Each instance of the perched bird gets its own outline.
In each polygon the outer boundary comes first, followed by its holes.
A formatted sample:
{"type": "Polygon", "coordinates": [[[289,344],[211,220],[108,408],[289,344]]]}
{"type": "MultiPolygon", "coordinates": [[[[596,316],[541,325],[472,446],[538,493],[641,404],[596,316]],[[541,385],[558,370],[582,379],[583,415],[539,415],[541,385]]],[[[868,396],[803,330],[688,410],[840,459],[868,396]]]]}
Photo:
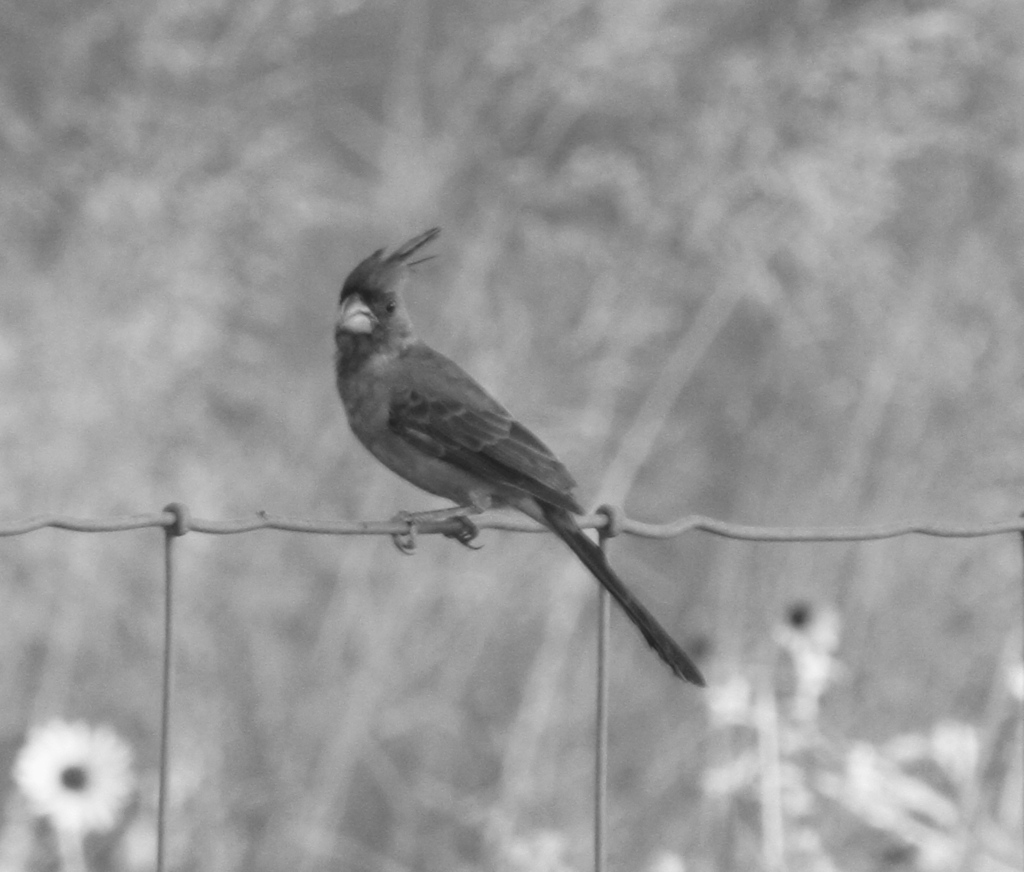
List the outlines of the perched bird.
{"type": "Polygon", "coordinates": [[[411,259],[441,232],[436,227],[412,238],[387,256],[381,248],[354,267],[341,288],[335,332],[337,385],[351,429],[362,444],[383,464],[418,488],[453,501],[457,506],[443,511],[404,516],[410,520],[460,518],[466,523],[465,543],[476,531],[465,516],[492,508],[512,506],[548,528],[562,539],[619,604],[650,645],[679,678],[700,686],[706,684],[696,665],[615,574],[600,547],[582,531],[573,515],[584,513],[572,492],[576,482],[552,452],[454,362],[417,339],[401,294],[413,265],[429,258],[411,259]]]}

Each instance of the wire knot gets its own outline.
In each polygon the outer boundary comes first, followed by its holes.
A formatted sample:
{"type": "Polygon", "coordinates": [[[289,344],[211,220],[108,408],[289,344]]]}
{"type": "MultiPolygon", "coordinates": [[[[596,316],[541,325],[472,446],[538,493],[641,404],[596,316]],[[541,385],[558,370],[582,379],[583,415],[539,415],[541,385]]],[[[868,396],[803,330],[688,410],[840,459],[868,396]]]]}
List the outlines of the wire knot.
{"type": "Polygon", "coordinates": [[[620,506],[609,504],[603,504],[596,509],[596,513],[602,515],[606,518],[606,524],[598,529],[599,538],[602,542],[607,539],[616,537],[624,531],[626,517],[624,511],[620,506]]]}
{"type": "Polygon", "coordinates": [[[191,526],[191,518],[189,509],[185,504],[178,502],[172,502],[164,507],[163,512],[173,514],[173,520],[164,527],[168,535],[179,537],[185,535],[189,530],[191,526]]]}

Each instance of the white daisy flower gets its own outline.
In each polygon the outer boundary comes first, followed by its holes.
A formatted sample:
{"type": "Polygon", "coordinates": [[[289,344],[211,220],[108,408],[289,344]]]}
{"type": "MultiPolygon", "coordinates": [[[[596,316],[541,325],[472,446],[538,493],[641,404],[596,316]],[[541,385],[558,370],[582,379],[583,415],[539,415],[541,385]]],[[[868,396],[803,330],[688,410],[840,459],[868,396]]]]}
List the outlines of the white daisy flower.
{"type": "Polygon", "coordinates": [[[135,786],[130,748],[114,731],[104,726],[92,727],[85,723],[54,720],[45,725],[32,729],[14,764],[13,773],[14,780],[34,813],[48,818],[57,830],[84,836],[88,832],[105,832],[113,829],[129,800],[135,786]]]}

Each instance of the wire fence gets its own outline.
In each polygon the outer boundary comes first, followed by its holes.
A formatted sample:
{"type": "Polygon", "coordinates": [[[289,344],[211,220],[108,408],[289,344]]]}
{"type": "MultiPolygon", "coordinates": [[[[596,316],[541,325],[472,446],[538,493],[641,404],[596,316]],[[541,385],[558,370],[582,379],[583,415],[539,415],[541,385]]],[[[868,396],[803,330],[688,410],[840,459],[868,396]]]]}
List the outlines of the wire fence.
{"type": "MultiPolygon", "coordinates": [[[[189,533],[229,535],[265,530],[324,535],[372,535],[409,536],[410,522],[400,519],[385,521],[341,521],[274,516],[262,511],[246,518],[213,520],[193,517],[185,503],[169,503],[161,512],[105,518],[86,518],[55,514],[0,521],[0,537],[13,537],[48,528],[77,532],[100,533],[157,528],[164,529],[164,601],[155,872],[165,872],[168,777],[173,704],[174,596],[176,577],[176,541],[189,533]]],[[[915,521],[863,526],[810,527],[806,526],[771,527],[736,524],[701,515],[689,515],[668,523],[652,524],[629,518],[619,507],[606,505],[579,521],[583,528],[597,530],[602,547],[609,538],[622,534],[661,539],[674,538],[689,532],[701,532],[736,540],[770,543],[812,543],[874,541],[914,535],[942,538],[980,538],[1016,533],[1024,539],[1024,515],[1013,518],[974,523],[915,521]]],[[[608,744],[608,637],[610,617],[610,599],[604,588],[599,586],[599,619],[597,623],[595,718],[594,799],[594,872],[604,872],[607,807],[606,777],[608,744]]],[[[519,532],[546,532],[546,528],[522,516],[486,513],[473,520],[477,528],[519,532]]],[[[458,520],[416,522],[415,534],[459,534],[464,529],[458,520]]]]}

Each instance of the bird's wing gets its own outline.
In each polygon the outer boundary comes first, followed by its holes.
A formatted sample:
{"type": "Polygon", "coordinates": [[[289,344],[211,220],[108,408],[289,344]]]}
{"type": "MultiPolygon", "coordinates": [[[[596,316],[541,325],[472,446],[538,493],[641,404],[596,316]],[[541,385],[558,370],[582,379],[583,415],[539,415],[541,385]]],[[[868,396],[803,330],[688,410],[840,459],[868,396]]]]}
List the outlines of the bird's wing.
{"type": "Polygon", "coordinates": [[[512,418],[511,414],[455,363],[424,345],[416,345],[407,350],[402,359],[404,377],[392,392],[389,413],[389,425],[392,431],[429,455],[442,459],[495,485],[527,493],[547,503],[578,513],[582,511],[571,492],[576,484],[567,469],[539,439],[512,418]]]}

